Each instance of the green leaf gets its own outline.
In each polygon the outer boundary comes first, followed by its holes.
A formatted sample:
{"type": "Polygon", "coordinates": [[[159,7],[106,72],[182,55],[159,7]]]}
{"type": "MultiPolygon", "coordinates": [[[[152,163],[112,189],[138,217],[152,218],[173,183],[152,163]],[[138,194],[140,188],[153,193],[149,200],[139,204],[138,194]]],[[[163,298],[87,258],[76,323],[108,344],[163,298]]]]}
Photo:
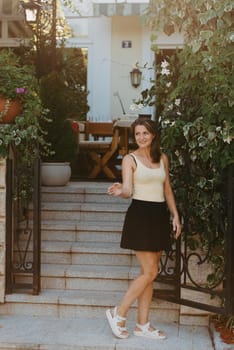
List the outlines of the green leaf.
{"type": "Polygon", "coordinates": [[[213,35],[213,31],[209,30],[204,30],[200,32],[200,36],[203,41],[208,41],[213,35]]]}
{"type": "Polygon", "coordinates": [[[192,49],[194,53],[198,52],[201,47],[201,42],[199,40],[195,40],[192,44],[191,42],[192,49]]]}

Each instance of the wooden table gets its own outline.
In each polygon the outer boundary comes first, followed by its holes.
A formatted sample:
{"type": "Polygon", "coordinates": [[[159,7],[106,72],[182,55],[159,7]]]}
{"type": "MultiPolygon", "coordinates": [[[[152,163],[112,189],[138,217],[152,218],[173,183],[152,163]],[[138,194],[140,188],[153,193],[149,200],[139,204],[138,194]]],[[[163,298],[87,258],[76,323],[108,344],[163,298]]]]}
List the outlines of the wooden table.
{"type": "Polygon", "coordinates": [[[109,179],[116,179],[118,175],[117,174],[117,169],[115,168],[114,161],[116,155],[118,151],[119,139],[119,129],[114,127],[113,123],[101,122],[87,122],[86,129],[86,140],[79,142],[80,151],[86,154],[90,157],[93,162],[93,166],[89,174],[88,173],[88,178],[96,178],[100,173],[104,173],[109,179]],[[93,137],[95,139],[89,139],[89,136],[93,137]],[[110,140],[102,140],[106,137],[110,140]]]}
{"type": "Polygon", "coordinates": [[[131,148],[132,150],[133,142],[131,135],[131,126],[133,122],[132,120],[128,120],[120,119],[115,122],[114,127],[118,129],[119,131],[119,135],[118,154],[122,156],[123,156],[129,153],[129,152],[131,148]]]}
{"type": "Polygon", "coordinates": [[[87,122],[86,129],[86,140],[80,141],[79,146],[81,151],[89,156],[93,162],[93,166],[87,177],[90,178],[96,178],[100,173],[104,173],[109,179],[116,179],[120,177],[121,173],[121,169],[122,157],[128,153],[132,149],[131,132],[131,128],[132,120],[122,120],[120,119],[113,123],[91,122],[87,122]],[[100,137],[104,137],[109,136],[110,141],[100,140],[100,137]],[[95,140],[88,140],[89,134],[93,136],[95,140]]]}

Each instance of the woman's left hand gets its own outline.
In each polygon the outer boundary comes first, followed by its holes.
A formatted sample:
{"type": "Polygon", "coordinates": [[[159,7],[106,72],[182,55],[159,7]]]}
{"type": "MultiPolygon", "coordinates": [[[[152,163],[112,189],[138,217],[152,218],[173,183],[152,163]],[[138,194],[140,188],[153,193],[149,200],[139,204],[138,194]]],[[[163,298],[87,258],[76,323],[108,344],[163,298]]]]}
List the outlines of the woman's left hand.
{"type": "Polygon", "coordinates": [[[182,228],[182,226],[178,217],[176,216],[175,215],[172,222],[173,228],[174,233],[175,231],[175,237],[177,240],[179,236],[180,236],[182,228]]]}

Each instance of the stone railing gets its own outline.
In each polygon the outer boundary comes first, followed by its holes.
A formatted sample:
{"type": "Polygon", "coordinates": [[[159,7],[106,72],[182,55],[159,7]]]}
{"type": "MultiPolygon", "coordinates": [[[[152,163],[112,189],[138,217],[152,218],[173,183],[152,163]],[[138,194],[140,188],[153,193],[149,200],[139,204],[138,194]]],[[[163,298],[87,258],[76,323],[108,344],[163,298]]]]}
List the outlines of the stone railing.
{"type": "Polygon", "coordinates": [[[5,249],[6,245],[5,236],[6,236],[5,232],[6,210],[6,163],[4,159],[0,159],[0,303],[4,303],[5,287],[5,249]]]}

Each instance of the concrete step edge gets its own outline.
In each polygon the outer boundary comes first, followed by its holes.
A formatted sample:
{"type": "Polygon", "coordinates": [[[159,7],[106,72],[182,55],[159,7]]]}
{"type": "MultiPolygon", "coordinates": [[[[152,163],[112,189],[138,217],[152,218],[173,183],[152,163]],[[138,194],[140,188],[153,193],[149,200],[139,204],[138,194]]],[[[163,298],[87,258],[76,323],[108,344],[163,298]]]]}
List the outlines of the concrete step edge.
{"type": "Polygon", "coordinates": [[[42,230],[48,230],[53,229],[63,230],[69,228],[72,230],[82,231],[80,230],[89,231],[118,231],[122,229],[122,227],[123,223],[117,221],[115,222],[104,221],[104,220],[100,222],[95,221],[73,220],[74,221],[64,220],[59,221],[53,220],[42,220],[41,224],[42,230]]]}
{"type": "Polygon", "coordinates": [[[88,212],[86,211],[95,212],[125,212],[127,208],[128,204],[116,203],[83,203],[63,202],[59,203],[53,202],[43,202],[41,206],[41,210],[44,211],[73,211],[88,212]]]}
{"type": "Polygon", "coordinates": [[[104,254],[133,255],[133,252],[129,250],[125,249],[124,250],[119,247],[119,243],[108,242],[73,242],[63,241],[59,242],[49,241],[42,241],[41,246],[41,250],[42,252],[61,253],[87,253],[104,254]]]}
{"type": "MultiPolygon", "coordinates": [[[[122,291],[104,291],[76,290],[62,290],[51,289],[47,290],[42,290],[40,294],[38,295],[21,294],[17,293],[11,294],[6,295],[5,300],[6,303],[36,304],[44,305],[48,304],[65,305],[88,306],[108,307],[112,307],[116,305],[123,296],[124,292],[122,291]]],[[[160,306],[168,310],[173,309],[178,309],[179,305],[169,302],[157,299],[152,301],[152,308],[154,309],[160,306]]],[[[134,309],[137,304],[136,301],[133,305],[134,309]]]]}
{"type": "Polygon", "coordinates": [[[71,181],[65,186],[42,186],[41,189],[42,193],[70,193],[68,192],[77,193],[107,193],[107,188],[112,184],[109,182],[95,182],[75,181],[71,181]]]}
{"type": "Polygon", "coordinates": [[[55,277],[74,278],[78,278],[101,279],[109,279],[113,280],[120,279],[130,279],[134,278],[137,274],[140,268],[128,266],[121,266],[99,265],[69,265],[63,264],[59,265],[47,264],[41,264],[41,277],[55,277]]]}
{"type": "MultiPolygon", "coordinates": [[[[102,221],[98,221],[74,220],[60,220],[46,219],[42,219],[41,222],[41,229],[50,231],[51,230],[55,231],[56,230],[61,231],[65,230],[78,231],[76,232],[83,231],[96,231],[107,232],[109,231],[114,232],[118,232],[122,230],[123,222],[115,221],[112,222],[103,220],[102,221]]],[[[33,227],[33,222],[31,219],[29,222],[29,227],[33,227]]],[[[21,227],[24,227],[24,223],[22,223],[21,227]]]]}

